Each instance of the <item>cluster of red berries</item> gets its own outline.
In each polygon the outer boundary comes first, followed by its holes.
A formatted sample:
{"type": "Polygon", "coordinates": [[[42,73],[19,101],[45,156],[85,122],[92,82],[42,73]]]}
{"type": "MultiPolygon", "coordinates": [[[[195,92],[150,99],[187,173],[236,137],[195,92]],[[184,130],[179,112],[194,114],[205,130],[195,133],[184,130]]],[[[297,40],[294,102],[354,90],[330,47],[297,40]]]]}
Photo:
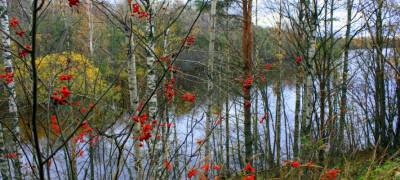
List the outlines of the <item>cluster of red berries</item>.
{"type": "Polygon", "coordinates": [[[173,165],[172,167],[172,163],[166,159],[163,161],[163,164],[166,170],[167,169],[168,171],[172,171],[173,165]]]}
{"type": "Polygon", "coordinates": [[[59,91],[54,91],[52,97],[51,95],[51,99],[52,99],[54,104],[59,105],[66,105],[68,103],[67,99],[72,93],[68,88],[67,86],[62,86],[62,89],[59,91]]]}
{"type": "Polygon", "coordinates": [[[165,84],[164,85],[164,94],[166,98],[168,103],[172,102],[175,95],[174,86],[175,82],[175,78],[171,78],[170,80],[166,80],[165,84]]]}
{"type": "Polygon", "coordinates": [[[26,32],[27,31],[25,31],[20,28],[19,29],[20,22],[18,18],[14,17],[12,17],[9,22],[10,27],[15,30],[16,35],[20,37],[24,37],[24,36],[26,32]]]}
{"type": "Polygon", "coordinates": [[[306,164],[302,165],[301,164],[299,161],[295,160],[287,160],[286,162],[285,160],[285,165],[288,166],[295,168],[299,168],[301,166],[309,168],[311,168],[315,167],[314,163],[311,161],[307,162],[306,164]]]}
{"type": "Polygon", "coordinates": [[[253,75],[248,75],[246,79],[244,80],[242,85],[243,91],[244,92],[248,92],[250,89],[254,81],[254,79],[253,75]]]}
{"type": "Polygon", "coordinates": [[[76,143],[85,143],[85,138],[84,138],[87,134],[90,138],[89,139],[89,144],[92,146],[97,140],[98,142],[99,136],[95,136],[93,133],[94,130],[93,129],[89,124],[88,121],[85,120],[81,125],[80,128],[81,128],[81,132],[77,135],[73,137],[73,141],[76,143]]]}
{"type": "MultiPolygon", "coordinates": [[[[199,174],[199,171],[195,168],[194,167],[190,169],[187,174],[188,178],[191,178],[199,174]]],[[[209,169],[210,171],[211,165],[208,163],[206,163],[200,167],[203,170],[204,174],[208,173],[209,169]]],[[[215,171],[219,171],[221,168],[221,166],[217,164],[216,163],[213,167],[213,168],[215,171]]],[[[205,177],[201,178],[199,179],[206,179],[205,177]]],[[[216,178],[217,180],[217,177],[216,178]]]]}
{"type": "Polygon", "coordinates": [[[147,121],[148,117],[147,114],[143,114],[139,116],[137,115],[133,116],[133,120],[135,123],[139,123],[143,124],[147,121]]]}
{"type": "Polygon", "coordinates": [[[10,152],[12,153],[7,153],[2,156],[5,158],[12,159],[16,159],[18,155],[17,154],[16,152],[10,152]]]}
{"type": "Polygon", "coordinates": [[[141,10],[139,3],[136,2],[132,4],[132,1],[130,0],[128,0],[128,4],[132,7],[132,11],[131,16],[135,16],[137,15],[140,19],[149,17],[149,13],[144,10],[141,10]]]}
{"type": "Polygon", "coordinates": [[[17,28],[19,26],[20,22],[18,18],[14,17],[12,17],[9,22],[10,27],[13,28],[17,28]]]}
{"type": "MultiPolygon", "coordinates": [[[[287,160],[289,161],[285,161],[285,165],[294,168],[304,167],[309,168],[313,168],[318,167],[311,161],[310,161],[302,165],[301,164],[299,161],[295,160],[287,160]]],[[[340,169],[336,168],[333,168],[328,170],[322,174],[320,179],[323,180],[336,180],[337,177],[340,172],[340,169]]]]}
{"type": "Polygon", "coordinates": [[[64,81],[68,81],[72,79],[72,75],[70,74],[63,74],[59,76],[59,80],[64,81]]]}
{"type": "Polygon", "coordinates": [[[340,172],[340,170],[336,168],[332,169],[330,169],[325,172],[321,177],[320,179],[323,180],[336,180],[338,175],[340,172]]]}
{"type": "Polygon", "coordinates": [[[261,124],[265,121],[267,120],[268,114],[266,114],[260,119],[259,123],[261,123],[261,124]]]}
{"type": "MultiPolygon", "coordinates": [[[[201,165],[201,170],[202,168],[204,172],[208,172],[210,170],[211,166],[209,163],[205,163],[202,167],[201,165]]],[[[221,168],[221,166],[217,164],[216,163],[213,167],[214,170],[219,171],[221,168]]]]}
{"type": "Polygon", "coordinates": [[[140,141],[144,141],[150,139],[152,136],[151,131],[153,128],[153,124],[157,124],[157,120],[154,120],[149,123],[147,122],[148,118],[147,114],[143,114],[139,116],[137,115],[133,116],[133,120],[135,123],[139,123],[141,128],[140,131],[140,133],[138,137],[135,137],[140,141]]]}
{"type": "Polygon", "coordinates": [[[142,124],[141,126],[142,130],[141,128],[141,133],[139,137],[139,140],[142,141],[147,140],[152,137],[151,132],[152,128],[152,124],[150,123],[145,123],[147,124],[142,124]]]}
{"type": "Polygon", "coordinates": [[[188,35],[184,40],[185,45],[188,47],[193,46],[195,42],[195,36],[193,35],[188,35]]]}
{"type": "Polygon", "coordinates": [[[183,101],[187,102],[194,103],[196,99],[196,96],[193,94],[189,92],[185,92],[181,97],[183,101]]]}
{"type": "Polygon", "coordinates": [[[254,180],[255,178],[255,168],[252,167],[250,163],[247,163],[243,170],[245,170],[243,171],[247,174],[246,176],[241,179],[243,180],[254,180]]]}
{"type": "Polygon", "coordinates": [[[171,62],[171,55],[165,55],[160,57],[160,61],[166,63],[168,67],[168,71],[173,72],[177,71],[176,70],[176,69],[171,62]]]}
{"type": "Polygon", "coordinates": [[[195,176],[199,173],[197,169],[195,168],[191,168],[188,172],[187,174],[188,178],[191,178],[195,176]]]}
{"type": "Polygon", "coordinates": [[[8,84],[9,84],[13,82],[14,76],[14,72],[8,72],[4,74],[0,74],[0,79],[4,79],[7,85],[8,84]]]}
{"type": "Polygon", "coordinates": [[[78,6],[80,2],[78,1],[80,0],[68,0],[68,3],[70,7],[77,6],[78,6]]]}
{"type": "Polygon", "coordinates": [[[295,60],[296,64],[300,64],[302,61],[302,56],[296,56],[295,60]]]}
{"type": "Polygon", "coordinates": [[[266,70],[270,70],[272,66],[272,64],[268,63],[266,65],[265,63],[265,68],[266,70]]]}
{"type": "Polygon", "coordinates": [[[23,49],[19,51],[19,54],[18,54],[20,58],[23,58],[27,56],[32,49],[32,46],[28,44],[26,45],[25,45],[23,49]]]}
{"type": "MultiPolygon", "coordinates": [[[[19,27],[20,23],[19,19],[15,17],[12,17],[9,22],[10,27],[15,30],[16,35],[21,36],[19,37],[24,37],[25,33],[26,32],[19,27]]],[[[28,55],[31,50],[32,50],[32,46],[28,44],[26,44],[23,49],[19,51],[18,55],[22,58],[28,55]]]]}
{"type": "Polygon", "coordinates": [[[57,117],[56,115],[52,115],[51,118],[51,128],[54,134],[58,136],[59,135],[61,134],[61,129],[57,121],[57,117]]]}
{"type": "MultiPolygon", "coordinates": [[[[72,93],[68,88],[67,86],[62,86],[61,90],[58,90],[54,91],[52,97],[51,95],[51,99],[55,105],[64,105],[68,104],[67,98],[68,100],[68,98],[72,93]]],[[[72,75],[68,74],[61,74],[59,78],[60,81],[68,81],[72,79],[72,75]]]]}

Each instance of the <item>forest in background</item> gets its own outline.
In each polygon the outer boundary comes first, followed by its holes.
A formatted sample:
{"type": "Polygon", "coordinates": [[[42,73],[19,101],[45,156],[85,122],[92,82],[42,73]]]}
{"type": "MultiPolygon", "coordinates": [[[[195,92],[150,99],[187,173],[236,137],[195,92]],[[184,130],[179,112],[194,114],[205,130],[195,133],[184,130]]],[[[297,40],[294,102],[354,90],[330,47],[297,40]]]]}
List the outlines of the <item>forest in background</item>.
{"type": "Polygon", "coordinates": [[[0,67],[0,169],[1,179],[136,179],[245,179],[400,179],[400,44],[399,40],[400,4],[397,0],[341,0],[190,0],[184,1],[154,0],[0,0],[0,24],[2,63],[0,67]]]}

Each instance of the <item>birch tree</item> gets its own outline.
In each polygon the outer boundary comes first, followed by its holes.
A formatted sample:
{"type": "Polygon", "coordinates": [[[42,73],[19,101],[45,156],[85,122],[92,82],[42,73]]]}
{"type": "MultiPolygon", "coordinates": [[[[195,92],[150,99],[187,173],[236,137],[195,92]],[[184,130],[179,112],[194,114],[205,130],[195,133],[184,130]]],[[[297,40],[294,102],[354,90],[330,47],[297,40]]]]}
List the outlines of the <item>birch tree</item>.
{"type": "MultiPolygon", "coordinates": [[[[11,150],[18,155],[14,161],[14,165],[15,179],[21,179],[22,177],[21,171],[20,156],[20,149],[18,144],[20,143],[20,136],[19,121],[17,104],[16,100],[15,83],[12,79],[11,81],[6,83],[6,87],[8,92],[8,100],[9,112],[11,116],[10,121],[11,119],[12,125],[12,132],[15,138],[16,138],[11,150]]],[[[14,72],[13,63],[12,64],[11,44],[10,35],[9,22],[7,2],[6,0],[0,0],[0,9],[1,13],[0,20],[2,43],[2,47],[3,53],[2,55],[5,68],[7,74],[13,76],[14,72]]],[[[4,159],[4,155],[6,151],[4,139],[4,131],[1,123],[0,128],[0,149],[2,157],[0,157],[0,169],[2,173],[3,178],[6,179],[9,177],[5,174],[7,165],[6,159],[4,159]]]]}
{"type": "Polygon", "coordinates": [[[306,140],[310,137],[310,129],[312,125],[313,93],[312,95],[313,85],[312,79],[313,67],[313,62],[315,54],[316,48],[316,25],[317,19],[316,4],[307,0],[303,0],[301,5],[303,10],[305,13],[305,18],[307,23],[305,27],[306,34],[307,38],[307,54],[306,63],[304,68],[305,72],[305,83],[303,88],[302,109],[302,136],[303,144],[311,139],[306,140]]]}
{"type": "MultiPolygon", "coordinates": [[[[129,41],[128,58],[129,63],[128,64],[128,84],[130,99],[130,114],[134,116],[137,115],[137,107],[139,100],[138,92],[138,88],[136,72],[136,67],[135,46],[135,40],[133,30],[133,24],[135,20],[133,16],[131,16],[130,21],[129,41]]],[[[140,146],[140,141],[136,140],[134,145],[134,149],[135,159],[134,165],[136,172],[136,178],[139,179],[143,179],[142,174],[143,176],[142,163],[142,158],[140,146]]],[[[134,126],[134,134],[137,136],[141,135],[140,134],[140,123],[135,123],[134,126]]],[[[132,11],[133,7],[133,3],[129,3],[130,11],[132,11]]]]}
{"type": "Polygon", "coordinates": [[[276,115],[275,134],[276,152],[276,156],[277,160],[276,163],[278,167],[280,166],[281,152],[280,154],[281,148],[281,117],[282,97],[282,84],[281,80],[282,76],[283,65],[282,60],[283,62],[283,55],[281,49],[281,40],[282,12],[282,4],[281,0],[279,2],[279,10],[278,31],[278,52],[276,56],[279,64],[279,77],[277,82],[276,91],[276,115]]]}
{"type": "Polygon", "coordinates": [[[213,89],[213,71],[214,67],[215,49],[215,40],[216,12],[216,8],[217,0],[212,0],[211,3],[210,19],[209,32],[210,36],[209,45],[209,57],[207,69],[208,69],[207,90],[208,97],[207,98],[207,112],[206,131],[205,154],[206,164],[211,158],[210,145],[210,141],[209,139],[211,132],[212,117],[212,113],[213,89]]]}
{"type": "MultiPolygon", "coordinates": [[[[157,80],[155,58],[155,39],[154,35],[155,31],[155,18],[156,14],[153,9],[153,3],[149,0],[145,0],[145,9],[148,15],[147,19],[146,34],[146,40],[147,38],[146,46],[146,65],[147,83],[146,94],[149,99],[148,102],[148,107],[149,117],[152,119],[158,119],[158,106],[156,89],[157,87],[157,80]]],[[[151,139],[151,147],[149,152],[150,162],[150,167],[149,174],[154,177],[158,177],[159,168],[158,166],[159,158],[157,154],[161,153],[160,144],[156,137],[159,130],[158,125],[153,128],[152,134],[154,134],[151,139]]]]}

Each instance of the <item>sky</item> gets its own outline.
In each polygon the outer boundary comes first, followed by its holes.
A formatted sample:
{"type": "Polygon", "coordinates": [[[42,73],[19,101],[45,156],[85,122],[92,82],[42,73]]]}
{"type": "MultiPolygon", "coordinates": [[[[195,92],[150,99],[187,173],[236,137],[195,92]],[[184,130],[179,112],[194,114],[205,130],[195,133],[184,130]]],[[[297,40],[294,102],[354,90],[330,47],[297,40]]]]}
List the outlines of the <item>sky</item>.
{"type": "MultiPolygon", "coordinates": [[[[279,0],[253,0],[253,23],[256,24],[256,6],[258,14],[257,18],[258,20],[256,25],[263,27],[271,27],[276,26],[279,15],[277,10],[279,6],[279,0]]],[[[347,13],[346,9],[346,0],[336,0],[334,6],[335,9],[334,14],[334,18],[335,20],[333,26],[334,32],[339,31],[338,36],[343,36],[344,34],[346,23],[346,17],[347,13]]],[[[120,3],[128,0],[104,0],[113,4],[120,3]]],[[[290,3],[296,3],[298,0],[282,0],[285,4],[290,3]]],[[[186,2],[186,0],[166,0],[172,2],[186,2]]],[[[361,14],[359,12],[354,19],[361,19],[361,14]]],[[[318,6],[322,6],[323,0],[319,1],[320,5],[318,6]]],[[[354,26],[357,26],[357,22],[356,22],[354,26]]],[[[353,9],[353,14],[355,11],[353,9]]],[[[285,18],[283,21],[285,22],[285,18]]],[[[232,10],[235,11],[237,10],[232,10]]]]}
{"type": "MultiPolygon", "coordinates": [[[[279,16],[278,10],[279,8],[279,0],[259,0],[257,1],[258,11],[258,25],[264,27],[271,27],[276,26],[279,16]]],[[[333,27],[334,31],[336,31],[340,30],[339,36],[340,35],[344,35],[345,28],[346,24],[347,13],[346,6],[346,1],[344,0],[337,0],[334,5],[335,10],[333,14],[334,21],[333,23],[333,27]]],[[[354,20],[359,19],[361,14],[359,14],[355,16],[354,20]]],[[[255,12],[252,14],[254,15],[253,20],[254,23],[255,21],[255,12]]],[[[254,4],[254,11],[256,10],[255,5],[257,4],[254,4]]],[[[322,7],[322,3],[318,6],[322,7]]],[[[321,3],[324,1],[317,1],[321,3]]],[[[291,11],[290,13],[296,13],[292,11],[291,11]]],[[[285,18],[283,21],[285,22],[285,18]]],[[[288,21],[286,18],[286,22],[288,21]]],[[[293,0],[288,0],[291,1],[293,0]]],[[[287,2],[289,1],[284,1],[287,2]]],[[[354,14],[354,9],[353,12],[354,14]]]]}

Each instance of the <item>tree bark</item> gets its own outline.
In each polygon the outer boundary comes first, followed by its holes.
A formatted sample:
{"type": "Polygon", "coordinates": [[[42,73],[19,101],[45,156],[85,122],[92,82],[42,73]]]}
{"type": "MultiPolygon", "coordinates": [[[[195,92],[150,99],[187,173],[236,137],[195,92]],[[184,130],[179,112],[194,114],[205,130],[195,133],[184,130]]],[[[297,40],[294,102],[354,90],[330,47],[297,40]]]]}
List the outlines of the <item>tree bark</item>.
{"type": "Polygon", "coordinates": [[[353,0],[347,0],[347,19],[346,24],[345,43],[343,61],[342,81],[341,90],[340,107],[339,132],[338,143],[338,147],[343,147],[344,143],[344,133],[346,117],[347,105],[347,90],[348,82],[349,60],[349,50],[351,26],[351,17],[352,12],[353,0]]]}
{"type": "Polygon", "coordinates": [[[282,3],[283,2],[279,1],[279,11],[278,32],[278,55],[276,56],[278,61],[279,61],[279,69],[278,67],[279,73],[279,77],[277,82],[276,91],[276,119],[275,136],[276,150],[277,158],[276,163],[278,167],[280,166],[281,152],[280,154],[281,148],[281,121],[282,93],[282,80],[283,60],[283,56],[281,48],[281,40],[282,12],[282,3]]]}
{"type": "MultiPolygon", "coordinates": [[[[155,91],[157,87],[157,81],[155,59],[154,51],[155,49],[155,41],[154,37],[155,27],[155,23],[154,18],[155,14],[153,10],[152,5],[150,1],[146,1],[145,9],[148,14],[147,30],[146,35],[147,39],[146,54],[146,66],[147,80],[146,97],[149,98],[148,105],[148,115],[151,120],[157,120],[158,116],[158,109],[157,94],[155,91]]],[[[158,154],[162,153],[159,140],[157,138],[159,130],[159,124],[153,127],[149,153],[150,155],[150,160],[149,173],[150,177],[158,177],[159,169],[161,167],[159,162],[160,158],[158,154]]]]}
{"type": "MultiPolygon", "coordinates": [[[[228,176],[229,176],[230,166],[230,145],[229,147],[230,139],[230,133],[229,116],[229,94],[227,94],[225,101],[225,151],[226,149],[225,156],[226,154],[225,163],[225,175],[228,176]]],[[[229,63],[229,57],[228,59],[228,65],[229,63]]],[[[226,87],[228,87],[227,85],[226,87]]],[[[228,71],[229,73],[229,70],[228,71]]]]}
{"type": "MultiPolygon", "coordinates": [[[[400,74],[397,73],[396,76],[396,97],[397,115],[397,121],[395,133],[394,142],[394,147],[396,148],[400,148],[400,74]]],[[[395,65],[398,70],[400,69],[400,61],[398,52],[396,49],[394,56],[395,61],[395,65]]],[[[394,38],[395,40],[394,44],[397,44],[397,42],[396,38],[394,38]]]]}
{"type": "Polygon", "coordinates": [[[375,41],[376,39],[375,46],[376,59],[375,76],[375,112],[375,123],[377,128],[376,133],[377,133],[375,141],[378,143],[381,143],[382,147],[386,147],[388,144],[386,121],[385,85],[384,59],[383,50],[383,20],[382,18],[383,0],[377,0],[378,6],[376,12],[376,28],[375,41]]]}
{"type": "Polygon", "coordinates": [[[208,64],[207,69],[208,67],[207,93],[208,97],[207,98],[207,112],[206,131],[205,148],[205,157],[206,163],[210,163],[209,162],[211,158],[210,146],[210,142],[209,137],[211,137],[212,112],[213,96],[213,78],[215,51],[215,37],[216,15],[216,5],[217,1],[216,0],[212,0],[211,2],[210,21],[209,31],[210,35],[209,46],[209,55],[208,64]]]}
{"type": "Polygon", "coordinates": [[[295,106],[294,125],[294,139],[293,148],[294,158],[297,159],[299,158],[299,142],[300,122],[300,116],[299,118],[300,109],[301,87],[301,83],[300,74],[299,69],[296,75],[296,76],[295,94],[296,94],[295,106]]]}
{"type": "MultiPolygon", "coordinates": [[[[302,2],[302,6],[305,12],[305,16],[308,23],[305,28],[307,36],[307,48],[308,46],[307,52],[306,65],[303,70],[305,74],[305,80],[302,105],[303,109],[302,110],[302,141],[311,143],[311,135],[310,128],[312,127],[313,101],[313,87],[312,76],[314,68],[313,62],[315,54],[316,48],[316,40],[315,42],[316,34],[316,21],[317,23],[316,16],[316,7],[311,5],[309,0],[302,2]]],[[[302,152],[303,156],[307,152],[302,152]]]]}
{"type": "MultiPolygon", "coordinates": [[[[15,84],[16,82],[12,81],[10,83],[6,83],[6,87],[8,92],[8,98],[9,112],[11,116],[12,126],[12,132],[16,139],[15,139],[11,149],[17,156],[14,162],[14,171],[15,179],[22,179],[20,158],[21,154],[19,146],[20,140],[20,133],[18,111],[16,99],[15,84]]],[[[9,27],[8,6],[6,0],[0,0],[0,9],[1,13],[0,20],[0,25],[3,32],[1,34],[2,38],[3,62],[5,67],[6,73],[14,73],[13,63],[12,62],[11,47],[10,32],[9,27]]],[[[2,127],[0,127],[1,134],[0,137],[0,141],[3,141],[3,143],[0,142],[0,151],[2,151],[0,155],[2,155],[6,152],[6,148],[4,146],[4,137],[3,135],[4,131],[2,127]]],[[[0,169],[4,178],[6,179],[8,175],[3,174],[3,165],[7,166],[6,165],[7,160],[2,156],[0,159],[0,169]]]]}
{"type": "Polygon", "coordinates": [[[254,166],[258,167],[258,162],[259,158],[258,157],[259,153],[258,146],[259,139],[258,128],[258,89],[256,88],[255,87],[253,93],[255,93],[256,94],[252,97],[255,97],[255,106],[253,109],[254,113],[253,122],[253,147],[253,152],[255,156],[254,161],[254,166]]]}
{"type": "MultiPolygon", "coordinates": [[[[88,36],[89,42],[89,50],[90,56],[92,59],[94,54],[93,39],[93,35],[94,31],[93,26],[93,22],[92,11],[93,5],[91,0],[86,0],[87,6],[86,12],[88,17],[88,21],[89,37],[88,36]]],[[[89,145],[88,149],[89,153],[89,157],[90,175],[90,179],[93,180],[95,179],[94,160],[94,149],[93,145],[89,145]]]]}
{"type": "MultiPolygon", "coordinates": [[[[242,53],[244,66],[243,67],[244,77],[252,76],[252,56],[253,38],[251,14],[252,14],[252,0],[242,0],[243,25],[242,44],[242,53]]],[[[246,162],[252,162],[252,148],[253,140],[251,130],[251,106],[250,108],[251,101],[250,92],[251,86],[249,88],[243,91],[244,103],[244,125],[245,147],[245,157],[246,162]]]]}
{"type": "MultiPolygon", "coordinates": [[[[138,92],[138,88],[136,72],[136,60],[134,51],[135,47],[135,43],[134,36],[132,28],[134,27],[132,25],[135,19],[131,18],[131,30],[129,33],[129,39],[128,60],[128,84],[130,99],[130,109],[131,115],[137,115],[137,106],[139,101],[138,92]]],[[[136,140],[134,145],[134,149],[135,159],[134,165],[136,172],[136,179],[140,179],[139,180],[143,179],[142,158],[140,145],[140,141],[136,140]]],[[[134,132],[135,136],[139,136],[140,134],[140,125],[141,124],[138,123],[134,124],[134,132]]],[[[131,5],[130,4],[132,10],[132,3],[131,5]]]]}

